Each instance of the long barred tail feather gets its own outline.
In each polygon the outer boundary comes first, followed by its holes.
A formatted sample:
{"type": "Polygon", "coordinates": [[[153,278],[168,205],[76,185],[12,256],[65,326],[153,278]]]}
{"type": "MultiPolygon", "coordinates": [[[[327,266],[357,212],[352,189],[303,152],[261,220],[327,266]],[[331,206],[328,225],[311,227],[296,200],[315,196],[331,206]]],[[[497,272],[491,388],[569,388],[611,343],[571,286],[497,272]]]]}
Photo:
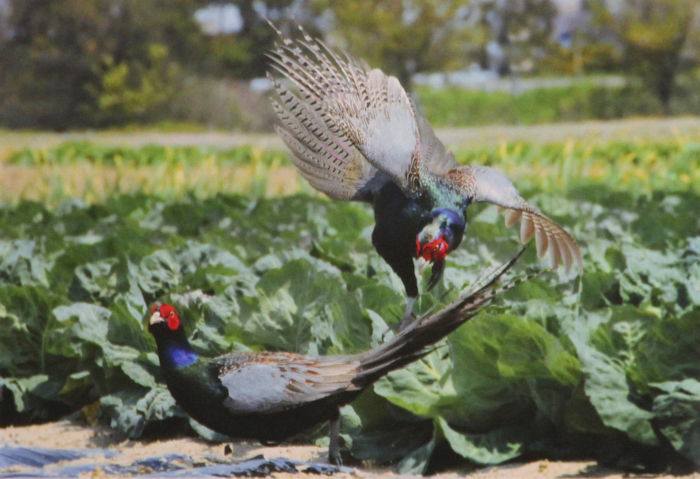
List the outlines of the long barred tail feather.
{"type": "Polygon", "coordinates": [[[388,342],[362,355],[358,374],[354,381],[356,385],[365,386],[390,371],[401,367],[427,354],[432,350],[431,346],[476,315],[496,297],[524,282],[540,274],[543,270],[537,270],[518,276],[499,286],[498,281],[513,267],[527,247],[522,247],[510,260],[483,275],[471,289],[451,304],[436,313],[425,316],[415,321],[388,342]]]}

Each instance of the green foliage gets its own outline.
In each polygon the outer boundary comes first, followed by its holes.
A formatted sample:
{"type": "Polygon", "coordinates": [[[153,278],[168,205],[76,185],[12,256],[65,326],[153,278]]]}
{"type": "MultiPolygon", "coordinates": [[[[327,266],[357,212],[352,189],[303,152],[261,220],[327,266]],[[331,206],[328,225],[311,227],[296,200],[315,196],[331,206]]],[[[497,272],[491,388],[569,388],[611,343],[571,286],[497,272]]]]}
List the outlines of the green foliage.
{"type": "MultiPolygon", "coordinates": [[[[402,285],[371,248],[372,213],[364,206],[298,196],[264,200],[227,195],[165,199],[149,194],[116,196],[92,206],[72,199],[53,209],[30,201],[0,208],[0,383],[8,392],[15,418],[45,419],[87,406],[114,427],[135,438],[166,418],[177,418],[187,428],[183,415],[163,387],[153,343],[142,321],[149,303],[157,299],[172,301],[181,310],[194,346],[206,355],[245,349],[291,350],[314,354],[353,353],[378,344],[402,315],[402,285]]],[[[528,454],[618,454],[630,462],[644,457],[649,446],[698,463],[699,395],[700,243],[697,218],[700,196],[691,189],[653,189],[647,194],[602,188],[590,182],[556,194],[534,188],[532,199],[573,232],[584,250],[585,269],[579,282],[570,283],[564,275],[550,274],[519,286],[494,306],[457,331],[427,357],[384,378],[343,412],[344,431],[352,452],[360,458],[399,462],[400,471],[424,472],[437,449],[446,447],[475,464],[495,464],[528,454]]],[[[444,283],[422,298],[418,308],[423,312],[439,307],[515,249],[516,241],[492,208],[471,210],[468,236],[449,261],[444,283]]],[[[606,153],[615,157],[648,154],[627,145],[606,153]]],[[[462,160],[486,157],[486,164],[504,152],[466,153],[462,160]]],[[[666,148],[680,148],[688,162],[697,159],[687,148],[655,145],[655,156],[666,148]]],[[[604,146],[588,153],[607,162],[604,146]]],[[[99,161],[117,161],[107,148],[99,161]]],[[[529,149],[508,152],[527,159],[529,149]]],[[[182,153],[188,161],[196,161],[197,152],[182,153]]],[[[530,250],[522,263],[537,261],[530,250]]]]}
{"type": "Polygon", "coordinates": [[[277,151],[261,150],[248,146],[224,150],[204,147],[171,147],[154,144],[136,148],[130,147],[97,145],[89,142],[67,142],[45,150],[30,148],[23,149],[12,153],[6,161],[11,164],[29,167],[40,166],[59,166],[85,163],[106,166],[124,165],[133,168],[158,165],[173,167],[180,165],[194,165],[213,161],[226,165],[247,165],[252,164],[269,165],[286,161],[286,154],[277,151]]]}
{"type": "Polygon", "coordinates": [[[105,67],[100,79],[100,84],[96,92],[98,110],[109,119],[126,121],[143,119],[155,113],[174,97],[176,92],[175,87],[178,77],[178,66],[168,61],[168,47],[162,44],[154,43],[148,47],[147,64],[135,63],[129,64],[125,62],[116,63],[112,57],[107,57],[105,61],[105,67]]]}
{"type": "MultiPolygon", "coordinates": [[[[489,124],[532,124],[565,121],[576,121],[594,119],[611,119],[635,116],[655,115],[663,113],[661,103],[649,91],[633,84],[627,87],[617,88],[596,86],[592,83],[568,87],[535,89],[517,94],[511,94],[507,92],[483,92],[456,88],[436,89],[421,87],[417,89],[421,107],[432,124],[440,126],[475,126],[489,124]]],[[[678,103],[677,112],[696,113],[698,105],[694,103],[678,103]]]]}

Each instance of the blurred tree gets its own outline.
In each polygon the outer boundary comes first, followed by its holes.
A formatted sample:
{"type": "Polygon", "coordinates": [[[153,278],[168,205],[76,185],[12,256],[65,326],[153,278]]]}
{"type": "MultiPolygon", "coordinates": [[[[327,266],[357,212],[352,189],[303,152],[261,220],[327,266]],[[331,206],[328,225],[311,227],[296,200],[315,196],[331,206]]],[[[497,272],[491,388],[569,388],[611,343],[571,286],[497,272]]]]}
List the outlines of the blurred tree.
{"type": "Polygon", "coordinates": [[[356,0],[339,2],[330,0],[312,0],[312,5],[318,13],[328,12],[332,13],[336,31],[347,43],[346,48],[357,56],[397,76],[403,85],[410,88],[412,77],[416,72],[458,68],[467,65],[474,50],[473,46],[477,32],[473,28],[473,11],[469,9],[470,0],[356,0]]]}
{"type": "Polygon", "coordinates": [[[140,61],[115,63],[109,56],[104,62],[104,67],[97,89],[89,89],[97,101],[97,105],[101,117],[106,118],[111,122],[121,122],[137,120],[146,118],[150,113],[163,110],[174,96],[177,91],[176,87],[180,70],[178,64],[168,61],[169,51],[167,47],[160,43],[150,43],[147,64],[140,61]]]}
{"type": "Polygon", "coordinates": [[[569,17],[566,23],[566,29],[560,32],[556,42],[554,42],[547,56],[541,64],[541,69],[555,72],[560,74],[575,75],[593,72],[612,72],[619,71],[622,67],[622,53],[613,33],[609,29],[603,28],[594,20],[594,16],[590,0],[580,0],[577,12],[573,15],[569,10],[569,17]]]}
{"type": "Polygon", "coordinates": [[[696,0],[626,0],[609,5],[603,0],[599,0],[594,4],[598,22],[615,32],[624,49],[625,62],[630,71],[636,73],[658,98],[666,114],[670,114],[670,103],[675,84],[675,77],[679,70],[681,54],[689,35],[694,13],[697,8],[696,0]]]}
{"type": "Polygon", "coordinates": [[[487,66],[502,76],[510,74],[513,70],[524,71],[531,71],[535,69],[536,65],[546,54],[550,46],[554,19],[557,13],[556,8],[551,0],[478,0],[478,4],[481,11],[482,24],[489,33],[489,39],[486,46],[487,66]]]}
{"type": "Polygon", "coordinates": [[[277,38],[275,33],[264,19],[268,19],[283,31],[287,31],[295,24],[302,25],[313,33],[317,33],[314,23],[314,16],[308,7],[308,1],[288,0],[220,0],[207,2],[210,7],[215,6],[223,8],[234,6],[238,11],[241,23],[238,31],[228,32],[219,32],[211,36],[211,59],[209,70],[238,78],[251,78],[264,76],[267,66],[266,54],[272,47],[277,38]]]}
{"type": "MultiPolygon", "coordinates": [[[[139,100],[146,107],[162,103],[163,94],[170,87],[160,82],[175,80],[171,74],[154,77],[153,65],[159,63],[156,70],[165,72],[167,63],[184,62],[197,58],[204,45],[204,38],[192,15],[201,3],[194,0],[155,0],[144,2],[137,0],[9,0],[9,11],[3,23],[4,31],[0,36],[0,94],[4,101],[0,108],[0,122],[10,126],[64,128],[126,121],[125,111],[133,111],[133,105],[120,107],[115,102],[119,99],[133,103],[133,95],[113,95],[117,75],[125,90],[140,91],[139,100]],[[111,101],[104,101],[105,89],[112,89],[111,101]],[[159,59],[153,58],[160,47],[159,59]],[[147,98],[149,91],[155,98],[147,98]],[[154,82],[159,84],[145,87],[154,82]]],[[[137,119],[151,112],[144,108],[137,119]]]]}

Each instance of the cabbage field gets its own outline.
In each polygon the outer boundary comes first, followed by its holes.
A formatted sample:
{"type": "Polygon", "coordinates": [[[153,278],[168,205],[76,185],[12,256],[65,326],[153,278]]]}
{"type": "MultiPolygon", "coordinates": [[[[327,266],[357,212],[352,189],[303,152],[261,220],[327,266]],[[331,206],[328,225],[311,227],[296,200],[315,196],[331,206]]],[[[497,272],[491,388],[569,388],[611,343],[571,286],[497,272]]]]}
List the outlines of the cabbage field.
{"type": "MultiPolygon", "coordinates": [[[[165,298],[179,307],[195,348],[207,354],[250,349],[288,350],[314,354],[357,353],[381,342],[400,319],[404,305],[402,285],[371,246],[372,212],[366,205],[332,202],[314,193],[294,172],[284,153],[246,147],[233,150],[154,146],[135,148],[67,143],[47,149],[19,149],[3,158],[0,216],[0,406],[2,424],[49,420],[75,412],[90,423],[103,422],[135,438],[163,432],[189,432],[211,438],[213,433],[190,421],[175,404],[160,378],[154,342],[143,326],[148,303],[165,298]]],[[[550,272],[520,286],[451,335],[428,357],[383,379],[342,412],[341,431],[354,458],[393,464],[401,471],[423,472],[437,463],[464,461],[483,466],[516,459],[590,457],[618,466],[655,468],[700,466],[700,141],[672,139],[666,142],[620,142],[591,145],[576,141],[542,145],[528,142],[457,151],[458,161],[498,165],[513,178],[523,193],[579,239],[586,268],[581,276],[550,272]]],[[[422,298],[417,308],[424,312],[443,305],[472,283],[484,269],[507,259],[517,248],[516,233],[507,229],[495,208],[476,206],[467,211],[470,219],[464,243],[450,256],[444,282],[422,298]]],[[[539,266],[532,246],[517,270],[539,266]]],[[[300,439],[323,441],[325,428],[300,439]]]]}

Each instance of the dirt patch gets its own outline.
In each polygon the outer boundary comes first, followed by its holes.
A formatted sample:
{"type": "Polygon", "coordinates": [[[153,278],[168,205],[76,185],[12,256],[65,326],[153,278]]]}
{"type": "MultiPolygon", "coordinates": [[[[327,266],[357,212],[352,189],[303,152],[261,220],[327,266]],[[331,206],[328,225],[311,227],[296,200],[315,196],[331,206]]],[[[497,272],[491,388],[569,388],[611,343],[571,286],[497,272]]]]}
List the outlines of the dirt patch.
{"type": "MultiPolygon", "coordinates": [[[[326,449],[311,445],[294,445],[264,446],[250,442],[237,442],[233,444],[233,454],[224,455],[224,446],[189,437],[183,437],[161,440],[127,440],[106,427],[91,427],[64,420],[53,423],[18,427],[8,427],[0,430],[0,444],[32,447],[77,449],[104,448],[118,452],[116,456],[109,458],[100,456],[71,461],[70,466],[90,463],[128,465],[145,458],[175,454],[190,456],[196,462],[229,461],[241,461],[261,455],[267,458],[281,457],[307,462],[325,462],[326,449]]],[[[468,477],[472,479],[499,479],[503,478],[534,479],[550,479],[586,477],[592,478],[619,479],[634,477],[662,479],[676,477],[668,475],[632,475],[599,467],[594,462],[580,461],[552,461],[543,460],[524,463],[519,463],[481,469],[476,471],[459,470],[438,474],[432,477],[441,478],[468,477]]],[[[400,477],[388,469],[369,469],[356,468],[356,477],[400,477]]],[[[312,476],[308,474],[295,474],[275,473],[274,477],[312,476]]],[[[14,467],[13,472],[30,472],[31,469],[14,467]]],[[[93,473],[85,477],[115,477],[93,473]]],[[[700,472],[683,477],[700,479],[700,472]]],[[[352,477],[348,474],[340,474],[332,477],[352,477]]],[[[67,465],[64,463],[46,467],[51,468],[67,465]]],[[[11,471],[0,469],[0,474],[11,471]]]]}

